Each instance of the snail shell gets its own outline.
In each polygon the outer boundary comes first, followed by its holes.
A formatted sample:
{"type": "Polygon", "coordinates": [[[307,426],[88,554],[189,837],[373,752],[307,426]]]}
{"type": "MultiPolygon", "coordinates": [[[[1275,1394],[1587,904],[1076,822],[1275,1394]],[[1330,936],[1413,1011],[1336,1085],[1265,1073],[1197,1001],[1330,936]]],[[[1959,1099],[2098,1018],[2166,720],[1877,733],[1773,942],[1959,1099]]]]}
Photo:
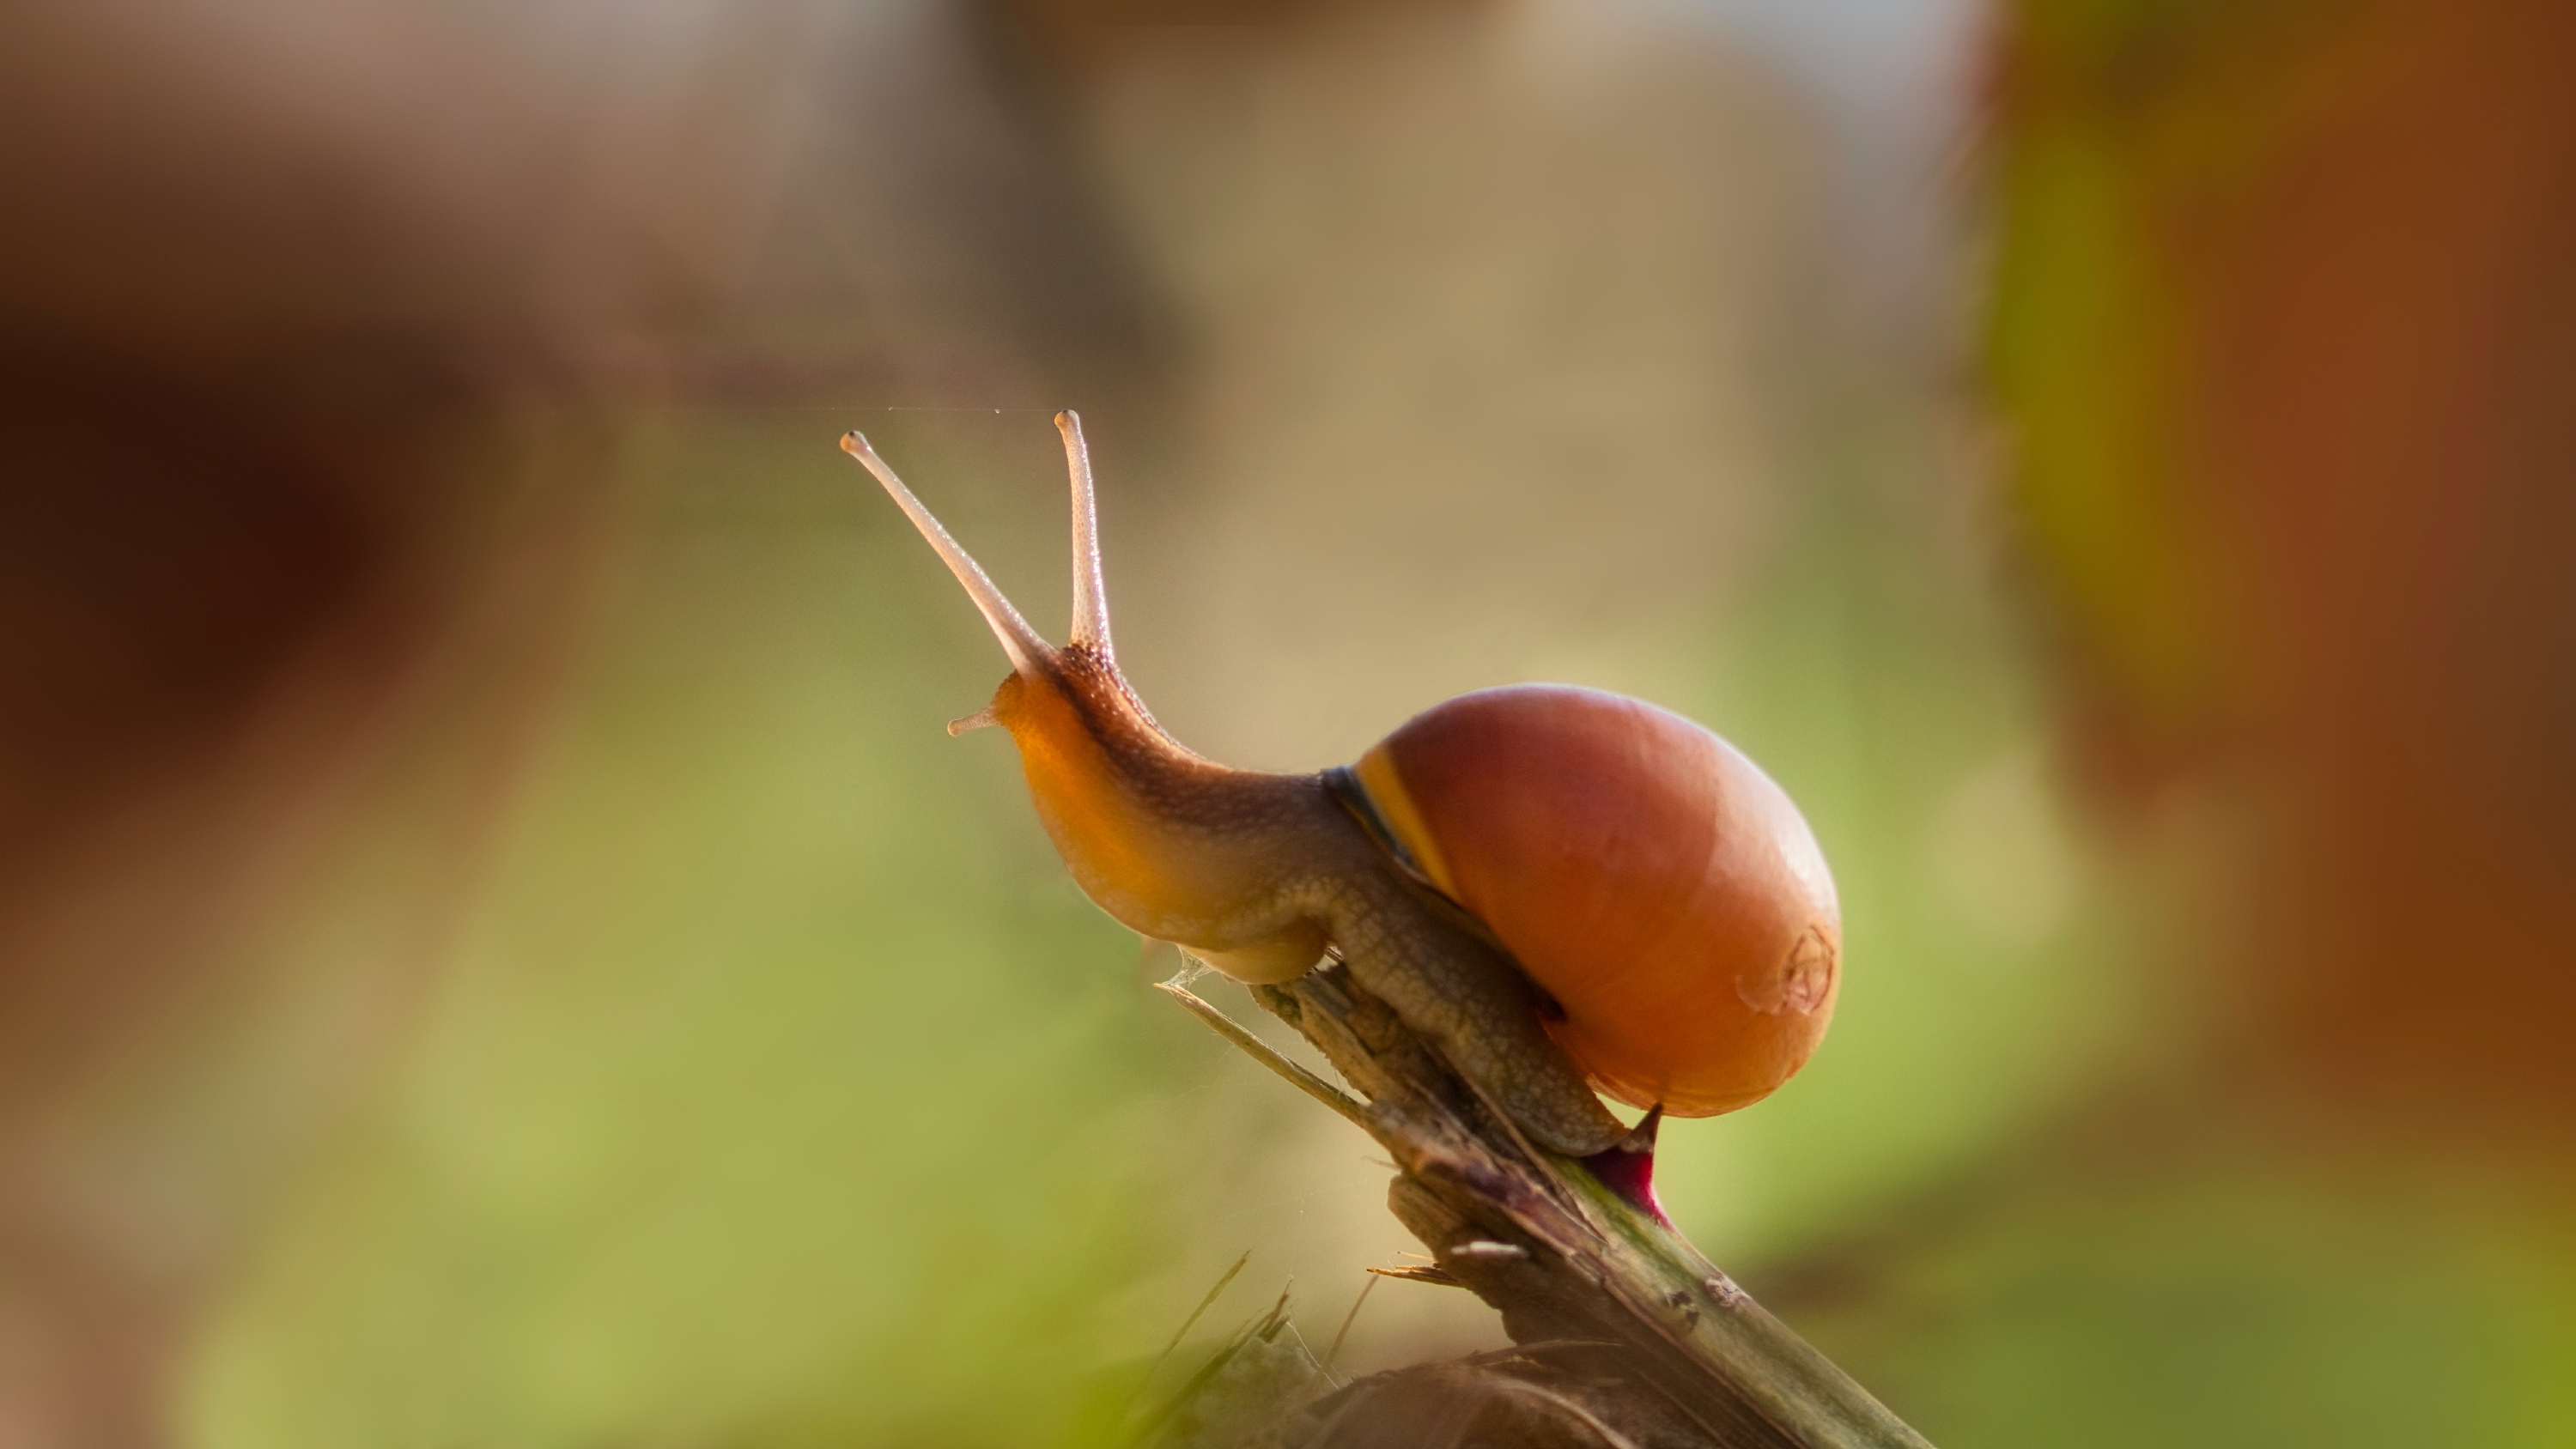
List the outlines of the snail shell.
{"type": "Polygon", "coordinates": [[[1839,984],[1840,920],[1834,885],[1809,828],[1783,791],[1739,751],[1692,720],[1634,699],[1570,686],[1524,685],[1478,691],[1443,702],[1407,722],[1366,754],[1352,772],[1398,859],[1478,919],[1555,1003],[1545,1028],[1602,1091],[1633,1105],[1691,1117],[1732,1111],[1768,1095],[1805,1063],[1830,1022],[1839,984]]]}

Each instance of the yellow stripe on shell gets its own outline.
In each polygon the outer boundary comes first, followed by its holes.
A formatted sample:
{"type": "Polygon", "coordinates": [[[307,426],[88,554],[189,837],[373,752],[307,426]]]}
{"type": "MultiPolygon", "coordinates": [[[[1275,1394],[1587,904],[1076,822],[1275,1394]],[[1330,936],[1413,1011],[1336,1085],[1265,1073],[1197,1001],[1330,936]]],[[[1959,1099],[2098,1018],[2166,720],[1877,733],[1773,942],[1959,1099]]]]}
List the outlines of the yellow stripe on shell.
{"type": "Polygon", "coordinates": [[[1444,857],[1421,814],[1402,784],[1400,773],[1383,742],[1364,753],[1352,770],[1386,828],[1398,839],[1414,865],[1438,890],[1455,900],[1459,894],[1444,857]]]}

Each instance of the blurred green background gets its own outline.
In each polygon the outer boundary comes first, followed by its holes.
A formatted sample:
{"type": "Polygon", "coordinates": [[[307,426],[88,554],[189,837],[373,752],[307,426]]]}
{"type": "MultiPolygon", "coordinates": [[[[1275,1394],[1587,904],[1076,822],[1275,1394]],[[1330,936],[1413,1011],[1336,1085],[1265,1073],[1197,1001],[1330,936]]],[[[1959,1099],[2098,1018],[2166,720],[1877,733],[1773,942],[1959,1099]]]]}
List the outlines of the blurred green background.
{"type": "MultiPolygon", "coordinates": [[[[833,440],[860,426],[1042,628],[1060,632],[1068,589],[1055,406],[1086,412],[1123,661],[1175,735],[1230,764],[1314,770],[1464,688],[1550,678],[1638,693],[1727,734],[1800,801],[1838,876],[1849,972],[1833,1035],[1801,1077],[1756,1109],[1667,1131],[1658,1182],[1686,1232],[1937,1444],[2576,1446],[2571,881],[2576,881],[2576,539],[2564,481],[2576,459],[2576,116],[2545,62],[2576,35],[2542,5],[1767,4],[663,3],[501,15],[380,0],[323,13],[267,2],[136,29],[45,5],[11,21],[8,182],[42,202],[6,252],[10,559],[0,996],[0,1444],[252,1447],[1087,1443],[1238,1254],[1251,1259],[1195,1332],[1222,1335],[1285,1288],[1319,1351],[1367,1280],[1407,1252],[1375,1151],[1142,988],[1173,969],[1085,902],[1046,846],[999,732],[947,738],[1005,667],[954,583],[833,440]]],[[[1499,1324],[1455,1290],[1386,1283],[1353,1321],[1335,1368],[1355,1374],[1500,1343],[1499,1324]]]]}

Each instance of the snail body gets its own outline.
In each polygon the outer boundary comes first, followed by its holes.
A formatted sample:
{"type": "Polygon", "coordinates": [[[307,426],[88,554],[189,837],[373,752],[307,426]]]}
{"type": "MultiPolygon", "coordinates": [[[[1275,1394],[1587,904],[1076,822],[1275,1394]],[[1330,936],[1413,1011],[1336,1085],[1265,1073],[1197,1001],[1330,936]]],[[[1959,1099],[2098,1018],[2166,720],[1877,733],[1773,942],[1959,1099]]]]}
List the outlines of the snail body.
{"type": "Polygon", "coordinates": [[[1248,983],[1292,980],[1331,952],[1537,1142],[1572,1156],[1604,1152],[1629,1135],[1592,1090],[1683,1117],[1731,1111],[1767,1095],[1803,1064],[1830,1020],[1839,982],[1840,922],[1832,882],[1810,832],[1784,793],[1733,747],[1685,718],[1626,697],[1562,686],[1515,686],[1464,694],[1415,716],[1349,766],[1301,776],[1235,770],[1191,753],[1162,730],[1117,670],[1100,576],[1088,462],[1076,417],[1058,414],[1073,481],[1075,610],[1069,643],[1047,644],[856,432],[842,442],[880,480],[973,597],[1014,666],[985,710],[951,724],[951,733],[996,723],[1013,735],[1040,819],[1081,889],[1118,921],[1248,983]]]}

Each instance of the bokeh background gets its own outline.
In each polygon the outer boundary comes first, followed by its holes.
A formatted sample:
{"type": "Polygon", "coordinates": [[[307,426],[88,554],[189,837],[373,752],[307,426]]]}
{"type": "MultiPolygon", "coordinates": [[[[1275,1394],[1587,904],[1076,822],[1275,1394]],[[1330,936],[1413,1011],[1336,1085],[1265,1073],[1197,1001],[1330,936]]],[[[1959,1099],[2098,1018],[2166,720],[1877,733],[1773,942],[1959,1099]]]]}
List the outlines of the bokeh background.
{"type": "MultiPolygon", "coordinates": [[[[1667,1131],[1662,1189],[1682,1226],[1762,1299],[1942,1445],[2576,1446],[2576,87],[2576,13],[2542,0],[1378,0],[643,0],[20,3],[0,28],[0,1449],[1093,1444],[1212,1282],[1250,1250],[1200,1337],[1290,1295],[1313,1344],[1404,1250],[1371,1149],[1141,988],[1168,970],[1065,882],[998,733],[947,739],[1004,665],[944,572],[832,441],[862,426],[1047,630],[1067,597],[1055,407],[1083,409],[1101,474],[1109,586],[1132,678],[1182,740],[1234,764],[1316,769],[1463,688],[1544,677],[1643,694],[1735,738],[1801,800],[1840,878],[1850,973],[1835,1033],[1803,1076],[1756,1110],[1667,1131]]],[[[1358,1373],[1501,1341],[1464,1294],[1390,1282],[1353,1318],[1335,1370],[1358,1373]]]]}

